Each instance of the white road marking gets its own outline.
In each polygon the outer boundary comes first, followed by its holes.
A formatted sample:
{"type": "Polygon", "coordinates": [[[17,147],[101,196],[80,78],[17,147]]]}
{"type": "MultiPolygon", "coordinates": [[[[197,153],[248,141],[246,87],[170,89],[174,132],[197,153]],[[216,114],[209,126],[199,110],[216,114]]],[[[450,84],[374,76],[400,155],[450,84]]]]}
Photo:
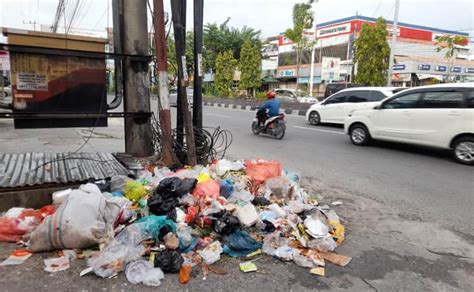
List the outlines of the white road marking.
{"type": "Polygon", "coordinates": [[[315,131],[331,133],[336,134],[345,135],[345,133],[341,132],[326,130],[312,128],[306,127],[296,126],[292,126],[295,128],[310,130],[315,131]]]}
{"type": "Polygon", "coordinates": [[[209,113],[205,113],[205,115],[214,116],[226,118],[231,118],[231,116],[216,114],[209,113]]]}

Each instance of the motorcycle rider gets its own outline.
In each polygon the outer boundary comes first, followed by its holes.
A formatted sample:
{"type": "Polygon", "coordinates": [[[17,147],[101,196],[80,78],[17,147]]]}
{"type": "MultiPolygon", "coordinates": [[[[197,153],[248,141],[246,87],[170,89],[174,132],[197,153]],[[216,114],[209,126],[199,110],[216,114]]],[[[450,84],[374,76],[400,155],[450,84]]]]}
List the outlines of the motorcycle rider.
{"type": "Polygon", "coordinates": [[[258,116],[258,125],[261,126],[263,125],[265,120],[271,117],[273,117],[279,115],[281,102],[275,98],[276,95],[274,91],[269,91],[266,95],[268,99],[264,104],[259,107],[259,110],[257,114],[258,116]],[[268,110],[268,113],[266,113],[266,110],[268,110]]]}

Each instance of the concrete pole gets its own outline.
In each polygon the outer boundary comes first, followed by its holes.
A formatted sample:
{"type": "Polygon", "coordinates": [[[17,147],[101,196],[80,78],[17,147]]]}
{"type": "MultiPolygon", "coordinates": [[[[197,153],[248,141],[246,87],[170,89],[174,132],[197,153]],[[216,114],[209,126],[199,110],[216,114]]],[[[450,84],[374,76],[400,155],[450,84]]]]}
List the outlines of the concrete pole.
{"type": "MultiPolygon", "coordinates": [[[[148,52],[147,8],[147,0],[135,0],[133,1],[123,1],[124,28],[123,43],[123,49],[125,54],[130,55],[146,56],[148,52]]],[[[125,112],[150,112],[150,96],[148,72],[148,62],[135,60],[126,59],[124,63],[124,108],[125,112]]],[[[144,120],[131,117],[125,117],[125,150],[128,154],[141,157],[152,155],[152,137],[150,119],[144,120]]]]}
{"type": "Polygon", "coordinates": [[[387,86],[392,86],[392,76],[394,61],[394,56],[396,43],[398,27],[399,3],[400,4],[399,0],[396,0],[394,16],[394,19],[392,27],[392,34],[391,47],[389,60],[389,64],[387,80],[387,86]]]}
{"type": "Polygon", "coordinates": [[[159,118],[161,126],[162,135],[161,146],[161,162],[165,165],[170,166],[175,163],[176,159],[174,155],[172,139],[171,119],[168,84],[167,51],[165,25],[165,17],[163,4],[163,0],[154,0],[154,26],[155,32],[156,64],[156,68],[158,73],[159,89],[159,99],[158,106],[159,118]]]}
{"type": "MultiPolygon", "coordinates": [[[[309,95],[312,96],[313,92],[313,86],[314,72],[315,52],[316,47],[316,43],[314,43],[312,48],[311,57],[310,71],[309,86],[309,95]]],[[[315,6],[316,4],[320,0],[316,0],[311,2],[313,11],[313,16],[315,24],[315,29],[314,31],[315,35],[314,39],[316,42],[317,38],[317,22],[315,6]]]]}

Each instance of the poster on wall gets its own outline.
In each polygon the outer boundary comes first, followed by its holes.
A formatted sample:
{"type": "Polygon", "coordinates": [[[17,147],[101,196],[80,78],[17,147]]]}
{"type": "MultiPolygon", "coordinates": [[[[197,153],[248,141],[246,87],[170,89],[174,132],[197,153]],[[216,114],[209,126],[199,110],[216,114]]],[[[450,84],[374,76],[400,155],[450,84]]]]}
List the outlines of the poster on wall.
{"type": "Polygon", "coordinates": [[[48,91],[48,80],[46,75],[44,74],[40,74],[25,72],[20,72],[18,73],[17,74],[17,89],[19,90],[38,91],[48,91]]]}
{"type": "Polygon", "coordinates": [[[338,81],[340,78],[341,63],[340,65],[341,59],[339,58],[327,57],[323,57],[322,60],[321,76],[321,80],[330,81],[338,81]]]}

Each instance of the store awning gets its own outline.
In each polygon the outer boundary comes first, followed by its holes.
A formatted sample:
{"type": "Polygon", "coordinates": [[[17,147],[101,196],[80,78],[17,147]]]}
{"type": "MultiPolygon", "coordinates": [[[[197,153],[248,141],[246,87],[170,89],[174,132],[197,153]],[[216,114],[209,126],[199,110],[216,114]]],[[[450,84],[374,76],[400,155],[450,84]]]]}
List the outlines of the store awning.
{"type": "Polygon", "coordinates": [[[278,83],[279,81],[279,80],[271,76],[266,76],[261,79],[262,83],[278,83]]]}
{"type": "Polygon", "coordinates": [[[418,73],[416,74],[419,80],[434,79],[436,79],[440,81],[443,81],[443,76],[439,75],[431,74],[420,74],[418,73]]]}

